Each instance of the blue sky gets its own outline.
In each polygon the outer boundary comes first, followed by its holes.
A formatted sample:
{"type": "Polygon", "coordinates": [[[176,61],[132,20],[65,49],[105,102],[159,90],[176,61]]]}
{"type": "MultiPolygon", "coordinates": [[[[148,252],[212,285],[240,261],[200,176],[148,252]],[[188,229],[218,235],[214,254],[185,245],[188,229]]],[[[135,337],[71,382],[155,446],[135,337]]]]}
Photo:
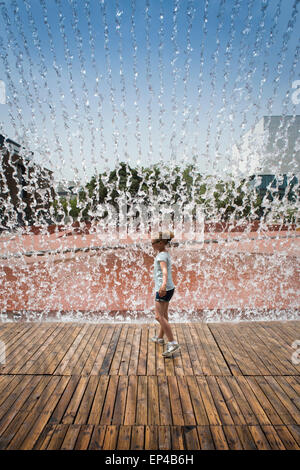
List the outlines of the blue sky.
{"type": "Polygon", "coordinates": [[[0,131],[34,152],[35,160],[53,170],[56,178],[88,180],[94,172],[113,167],[117,160],[143,165],[161,161],[183,163],[194,160],[202,171],[230,171],[230,149],[252,125],[264,115],[300,114],[300,108],[291,101],[292,83],[299,78],[299,0],[193,0],[113,0],[109,1],[93,0],[11,0],[2,2],[0,9],[0,79],[6,84],[7,104],[0,104],[0,131]]]}

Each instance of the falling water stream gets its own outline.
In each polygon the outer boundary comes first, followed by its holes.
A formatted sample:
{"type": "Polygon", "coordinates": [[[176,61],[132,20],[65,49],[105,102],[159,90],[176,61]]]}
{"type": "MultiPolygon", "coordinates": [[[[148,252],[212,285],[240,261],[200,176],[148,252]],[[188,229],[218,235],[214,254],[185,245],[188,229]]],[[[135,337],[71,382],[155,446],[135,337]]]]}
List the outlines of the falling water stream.
{"type": "Polygon", "coordinates": [[[173,230],[175,235],[169,249],[173,264],[173,278],[176,288],[169,310],[173,321],[221,321],[290,320],[299,319],[300,301],[299,263],[300,251],[299,183],[300,137],[299,0],[202,1],[190,0],[125,0],[5,0],[0,2],[0,96],[6,95],[0,106],[0,315],[1,321],[38,320],[143,322],[153,320],[154,290],[152,275],[154,252],[150,243],[152,231],[173,230]]]}

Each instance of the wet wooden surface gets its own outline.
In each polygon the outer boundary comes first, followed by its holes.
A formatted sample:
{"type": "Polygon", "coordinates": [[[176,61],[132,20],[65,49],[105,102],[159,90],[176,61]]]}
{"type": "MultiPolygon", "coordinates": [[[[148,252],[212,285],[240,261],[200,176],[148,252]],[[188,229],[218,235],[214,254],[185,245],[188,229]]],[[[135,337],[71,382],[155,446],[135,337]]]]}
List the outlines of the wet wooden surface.
{"type": "Polygon", "coordinates": [[[0,449],[126,449],[171,450],[232,449],[300,449],[300,366],[293,343],[300,340],[300,321],[283,322],[199,323],[173,324],[174,332],[182,348],[171,358],[162,358],[163,346],[152,343],[151,338],[157,332],[157,325],[149,324],[27,323],[0,323],[0,343],[2,350],[0,373],[0,449]]]}

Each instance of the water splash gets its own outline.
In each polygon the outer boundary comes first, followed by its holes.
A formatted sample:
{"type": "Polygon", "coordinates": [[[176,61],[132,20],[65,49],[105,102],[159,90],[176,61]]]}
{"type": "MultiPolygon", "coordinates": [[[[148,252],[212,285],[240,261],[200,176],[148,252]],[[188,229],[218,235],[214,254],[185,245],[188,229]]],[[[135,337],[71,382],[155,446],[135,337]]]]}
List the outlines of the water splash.
{"type": "Polygon", "coordinates": [[[299,317],[299,234],[299,120],[297,104],[291,101],[292,84],[298,76],[299,40],[295,38],[299,22],[297,1],[277,2],[251,0],[245,5],[241,0],[197,3],[192,0],[168,2],[124,2],[55,0],[1,2],[0,60],[7,93],[6,103],[0,105],[1,152],[0,203],[0,276],[1,280],[0,307],[2,319],[110,321],[141,321],[153,319],[152,271],[153,255],[149,241],[149,229],[173,229],[177,237],[171,249],[178,296],[169,309],[173,321],[233,321],[267,319],[294,319],[299,317]],[[191,231],[198,207],[205,215],[204,240],[201,244],[193,238],[191,231]],[[261,156],[258,164],[270,168],[274,178],[250,178],[256,154],[261,156]],[[241,174],[242,163],[248,164],[248,175],[241,174]],[[125,226],[120,227],[124,215],[119,208],[126,208],[125,226]],[[280,230],[273,232],[275,221],[280,230]]]}

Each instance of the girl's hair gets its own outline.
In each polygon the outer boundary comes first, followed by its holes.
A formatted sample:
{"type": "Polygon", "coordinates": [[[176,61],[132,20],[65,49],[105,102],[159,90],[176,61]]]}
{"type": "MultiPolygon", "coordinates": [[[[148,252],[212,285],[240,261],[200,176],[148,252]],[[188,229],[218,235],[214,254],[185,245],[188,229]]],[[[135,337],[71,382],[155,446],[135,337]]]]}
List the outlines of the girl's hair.
{"type": "Polygon", "coordinates": [[[166,231],[162,232],[156,232],[152,238],[152,239],[156,241],[164,240],[166,244],[172,240],[173,237],[174,239],[174,233],[171,231],[166,231]]]}

